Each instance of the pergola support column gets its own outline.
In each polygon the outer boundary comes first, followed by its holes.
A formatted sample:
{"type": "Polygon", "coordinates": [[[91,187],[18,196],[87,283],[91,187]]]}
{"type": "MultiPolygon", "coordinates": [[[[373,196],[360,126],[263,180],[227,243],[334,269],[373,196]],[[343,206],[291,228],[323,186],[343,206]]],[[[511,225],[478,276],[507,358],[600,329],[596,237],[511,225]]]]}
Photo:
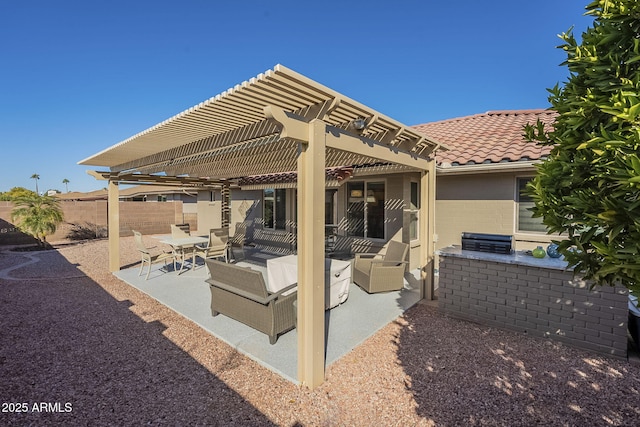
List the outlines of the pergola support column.
{"type": "Polygon", "coordinates": [[[430,161],[427,169],[421,172],[420,195],[419,231],[420,237],[420,260],[421,290],[421,299],[434,300],[434,262],[435,204],[436,200],[435,195],[435,161],[430,161]]]}
{"type": "Polygon", "coordinates": [[[324,232],[324,203],[325,181],[326,149],[328,136],[326,123],[319,119],[315,119],[307,123],[301,117],[289,114],[280,108],[267,105],[264,109],[266,117],[275,121],[282,126],[280,137],[292,139],[298,142],[297,177],[298,198],[297,207],[298,214],[297,223],[298,275],[297,300],[298,365],[298,379],[301,384],[313,389],[324,382],[325,352],[325,333],[324,232]]]}
{"type": "Polygon", "coordinates": [[[299,146],[298,169],[298,276],[297,312],[298,348],[298,380],[309,388],[314,388],[324,382],[325,349],[324,310],[325,303],[324,266],[324,210],[325,170],[325,146],[326,124],[319,120],[313,120],[309,125],[308,143],[301,142],[299,146]]]}
{"type": "Polygon", "coordinates": [[[230,186],[228,182],[224,182],[221,189],[221,227],[227,229],[229,228],[230,220],[230,186]]]}
{"type": "Polygon", "coordinates": [[[118,181],[108,181],[108,231],[109,253],[109,271],[115,272],[120,270],[120,235],[119,198],[119,190],[118,181]]]}

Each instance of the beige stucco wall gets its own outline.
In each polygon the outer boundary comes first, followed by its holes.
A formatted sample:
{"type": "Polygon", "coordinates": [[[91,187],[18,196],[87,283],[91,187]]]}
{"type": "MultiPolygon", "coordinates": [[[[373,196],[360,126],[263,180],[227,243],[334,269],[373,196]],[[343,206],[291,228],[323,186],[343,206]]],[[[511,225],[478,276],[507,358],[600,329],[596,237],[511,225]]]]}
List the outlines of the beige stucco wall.
{"type": "MultiPolygon", "coordinates": [[[[243,191],[241,190],[231,190],[230,195],[230,223],[229,228],[232,235],[235,233],[237,228],[253,233],[254,223],[256,219],[262,217],[261,206],[262,191],[258,190],[243,191]]],[[[198,230],[205,233],[212,228],[220,228],[222,225],[222,207],[221,196],[219,191],[212,192],[204,191],[199,194],[197,205],[197,216],[198,230]]]]}
{"type": "Polygon", "coordinates": [[[553,238],[543,233],[518,233],[516,229],[516,178],[532,176],[534,171],[522,173],[485,173],[458,175],[438,175],[436,182],[436,217],[437,249],[452,245],[461,245],[461,232],[471,232],[514,235],[515,239],[515,250],[532,249],[539,245],[547,245],[553,238]]]}
{"type": "Polygon", "coordinates": [[[198,232],[202,234],[206,233],[209,230],[215,228],[220,228],[222,223],[221,207],[222,201],[197,201],[197,224],[198,232]]]}
{"type": "MultiPolygon", "coordinates": [[[[405,205],[404,198],[405,197],[404,180],[403,174],[387,174],[383,175],[359,176],[352,178],[352,181],[385,182],[385,235],[386,239],[369,239],[353,237],[349,238],[350,250],[355,253],[372,252],[379,252],[383,247],[387,240],[393,240],[404,241],[403,236],[403,213],[405,205]]],[[[347,223],[346,203],[347,197],[347,184],[338,187],[338,204],[337,209],[338,235],[342,238],[347,235],[346,225],[347,223]]]]}
{"type": "Polygon", "coordinates": [[[514,231],[514,220],[513,216],[514,202],[494,199],[492,200],[436,200],[436,232],[438,236],[437,247],[441,248],[455,244],[460,245],[462,231],[511,235],[514,231]]]}
{"type": "MultiPolygon", "coordinates": [[[[420,261],[420,243],[417,239],[411,242],[409,228],[410,217],[408,210],[411,197],[410,182],[420,182],[420,173],[399,173],[397,174],[386,174],[366,176],[358,176],[351,179],[354,181],[385,182],[385,240],[356,238],[350,238],[350,249],[352,253],[367,252],[381,252],[385,243],[389,240],[401,241],[410,244],[409,260],[409,269],[418,268],[420,261]]],[[[343,225],[347,223],[345,207],[347,185],[342,185],[338,190],[338,223],[343,225]]],[[[337,232],[342,236],[346,236],[346,230],[341,226],[337,232]]]]}
{"type": "MultiPolygon", "coordinates": [[[[410,181],[420,182],[420,173],[407,174],[400,173],[396,174],[382,174],[353,177],[353,181],[385,182],[385,239],[369,239],[346,237],[346,227],[347,221],[345,207],[347,185],[339,186],[337,197],[338,251],[363,252],[380,252],[387,240],[395,240],[409,243],[409,217],[407,210],[410,198],[410,181]]],[[[231,221],[230,228],[232,235],[237,226],[244,229],[249,240],[279,239],[284,235],[295,232],[295,227],[291,224],[291,229],[286,231],[271,230],[267,233],[263,232],[261,223],[262,211],[262,190],[231,190],[231,221]]],[[[197,227],[199,231],[221,227],[221,205],[219,192],[203,191],[199,193],[197,207],[197,227]]],[[[292,224],[295,213],[295,189],[287,192],[287,216],[292,224]]],[[[418,267],[420,245],[418,240],[411,242],[410,268],[418,267]]]]}

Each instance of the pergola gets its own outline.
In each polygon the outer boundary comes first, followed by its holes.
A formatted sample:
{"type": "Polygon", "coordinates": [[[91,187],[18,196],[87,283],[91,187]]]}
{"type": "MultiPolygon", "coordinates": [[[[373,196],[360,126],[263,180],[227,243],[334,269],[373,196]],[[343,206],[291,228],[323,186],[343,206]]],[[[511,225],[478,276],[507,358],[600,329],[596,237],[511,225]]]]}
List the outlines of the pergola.
{"type": "MultiPolygon", "coordinates": [[[[281,65],[261,74],[121,142],[83,160],[79,164],[110,168],[105,172],[90,172],[96,177],[108,180],[109,230],[119,230],[118,184],[124,182],[171,183],[205,187],[218,186],[228,190],[230,184],[242,178],[257,175],[297,172],[298,252],[298,378],[300,383],[312,388],[324,381],[324,200],[316,195],[324,194],[326,169],[339,167],[379,164],[399,165],[402,170],[421,172],[420,239],[420,267],[424,297],[432,299],[432,288],[435,182],[434,151],[441,146],[419,132],[365,106],[281,65]]],[[[118,233],[109,233],[109,267],[112,272],[120,269],[118,233]]]]}

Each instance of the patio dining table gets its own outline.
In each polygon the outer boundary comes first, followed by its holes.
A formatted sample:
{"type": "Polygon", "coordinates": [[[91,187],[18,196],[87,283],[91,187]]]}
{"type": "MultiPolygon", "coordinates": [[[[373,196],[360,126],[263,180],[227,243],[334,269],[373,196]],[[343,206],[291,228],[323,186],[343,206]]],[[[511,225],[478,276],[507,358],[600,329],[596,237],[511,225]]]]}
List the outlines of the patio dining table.
{"type": "Polygon", "coordinates": [[[170,236],[161,236],[159,242],[170,245],[176,253],[180,254],[182,261],[179,273],[178,274],[182,273],[184,265],[186,251],[191,249],[192,255],[192,268],[195,267],[196,261],[196,251],[193,249],[195,245],[208,243],[208,237],[200,236],[192,236],[181,238],[174,238],[170,236]]]}

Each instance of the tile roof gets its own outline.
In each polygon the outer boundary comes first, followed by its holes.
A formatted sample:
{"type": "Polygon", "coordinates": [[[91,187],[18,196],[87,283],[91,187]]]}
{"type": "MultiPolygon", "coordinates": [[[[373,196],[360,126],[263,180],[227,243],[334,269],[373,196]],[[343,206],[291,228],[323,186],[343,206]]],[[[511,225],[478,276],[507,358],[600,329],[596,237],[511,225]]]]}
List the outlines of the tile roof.
{"type": "Polygon", "coordinates": [[[412,127],[437,141],[448,146],[450,151],[437,152],[436,159],[439,165],[448,163],[453,166],[464,165],[523,161],[540,159],[549,154],[550,146],[543,147],[525,141],[523,136],[525,123],[534,124],[539,119],[548,126],[554,122],[557,112],[541,109],[532,110],[517,110],[491,111],[481,114],[417,125],[412,127]]]}
{"type": "Polygon", "coordinates": [[[79,192],[75,191],[64,193],[60,193],[56,194],[56,199],[64,201],[76,201],[81,200],[86,201],[108,199],[108,193],[106,189],[101,189],[88,192],[79,192]]]}

